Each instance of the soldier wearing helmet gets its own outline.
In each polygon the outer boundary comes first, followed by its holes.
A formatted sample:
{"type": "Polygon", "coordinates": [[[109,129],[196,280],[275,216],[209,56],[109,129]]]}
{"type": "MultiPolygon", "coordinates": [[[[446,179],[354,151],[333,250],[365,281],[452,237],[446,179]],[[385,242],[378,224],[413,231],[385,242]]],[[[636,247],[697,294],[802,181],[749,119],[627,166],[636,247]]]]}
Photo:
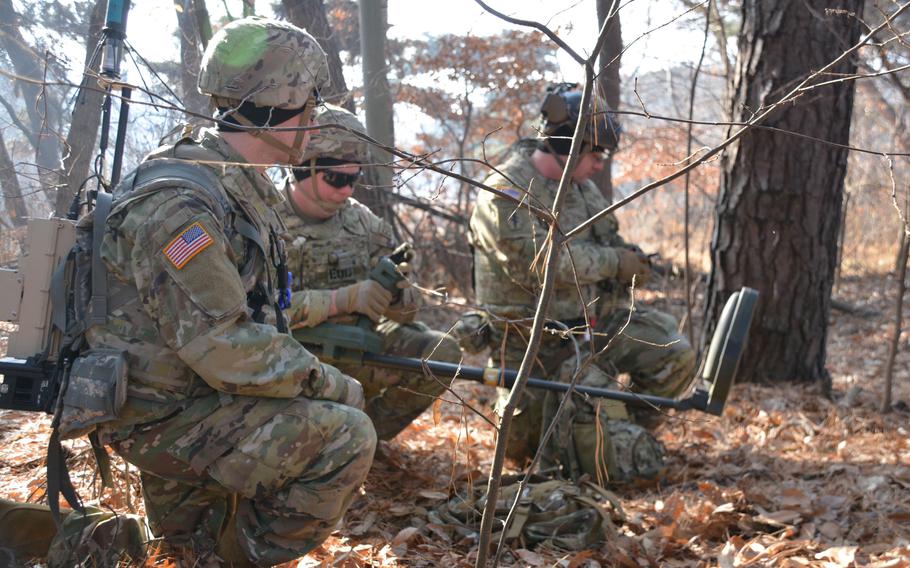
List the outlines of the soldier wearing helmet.
{"type": "MultiPolygon", "coordinates": [[[[227,24],[207,44],[198,85],[218,106],[218,126],[154,151],[115,190],[99,251],[109,288],[107,311],[91,312],[95,322],[85,333],[93,352],[103,359],[124,361],[125,400],[112,417],[75,432],[63,423],[85,411],[68,391],[61,424],[61,434],[74,436],[90,430],[140,471],[146,511],[152,532],[181,560],[189,558],[200,564],[271,565],[292,561],[318,546],[335,528],[367,474],[376,444],[374,427],[362,411],[363,391],[357,381],[322,363],[286,333],[283,293],[288,286],[283,224],[273,208],[281,204],[280,194],[262,171],[270,164],[298,164],[310,134],[294,128],[308,126],[327,72],[324,52],[308,33],[287,23],[252,16],[227,24]]],[[[62,554],[57,565],[73,565],[77,559],[62,554]]]]}
{"type": "MultiPolygon", "coordinates": [[[[353,114],[342,108],[327,104],[316,113],[315,122],[320,128],[315,132],[299,165],[294,168],[285,185],[285,201],[280,212],[291,236],[287,248],[293,292],[288,317],[292,328],[315,328],[324,322],[353,324],[359,316],[367,316],[373,323],[373,329],[382,339],[382,352],[399,356],[437,359],[458,362],[461,352],[453,339],[414,320],[419,304],[407,278],[401,282],[402,289],[393,294],[368,275],[380,258],[391,254],[397,245],[391,226],[351,196],[364,168],[371,162],[368,144],[354,133],[364,133],[364,127],[353,114]]],[[[409,424],[441,394],[450,380],[425,376],[421,373],[399,372],[339,362],[339,368],[359,380],[364,388],[366,412],[373,421],[379,439],[391,439],[409,424]]],[[[407,277],[408,265],[406,261],[398,266],[407,277]]]]}
{"type": "MultiPolygon", "coordinates": [[[[635,391],[670,396],[682,393],[694,371],[694,353],[686,339],[677,332],[673,317],[644,307],[628,311],[628,288],[633,282],[640,287],[651,273],[646,256],[620,236],[616,217],[608,215],[572,240],[559,259],[548,323],[539,351],[537,373],[564,381],[570,380],[577,366],[576,345],[589,340],[593,326],[595,348],[601,349],[610,338],[611,347],[584,371],[580,384],[614,388],[618,373],[629,373],[635,391]]],[[[603,157],[617,148],[620,128],[605,102],[596,97],[590,110],[580,108],[581,94],[574,85],[562,84],[549,87],[541,109],[542,121],[538,139],[519,141],[511,155],[484,183],[514,197],[546,208],[553,205],[578,120],[588,120],[578,163],[571,175],[572,184],[558,218],[562,228],[572,229],[609,205],[589,177],[603,168],[603,157]]],[[[487,343],[493,348],[495,365],[504,352],[506,366],[518,367],[526,350],[527,324],[535,310],[542,275],[536,259],[549,227],[516,202],[481,191],[470,221],[477,301],[489,316],[487,343]]],[[[640,422],[644,420],[617,401],[578,400],[559,422],[544,459],[573,477],[585,473],[601,483],[655,477],[663,468],[663,447],[640,422]]],[[[508,449],[512,458],[523,460],[532,457],[558,403],[552,395],[528,391],[514,420],[508,449]]]]}

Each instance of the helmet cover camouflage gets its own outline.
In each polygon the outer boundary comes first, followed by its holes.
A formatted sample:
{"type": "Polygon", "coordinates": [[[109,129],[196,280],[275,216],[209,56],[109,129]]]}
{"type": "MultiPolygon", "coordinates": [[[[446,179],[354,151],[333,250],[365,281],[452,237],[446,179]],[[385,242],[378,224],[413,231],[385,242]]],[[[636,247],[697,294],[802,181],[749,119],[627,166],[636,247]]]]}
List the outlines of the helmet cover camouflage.
{"type": "MultiPolygon", "coordinates": [[[[334,127],[325,127],[314,131],[304,154],[303,163],[315,158],[333,158],[342,161],[363,164],[370,162],[369,146],[367,142],[346,130],[334,127]]],[[[320,126],[331,124],[337,124],[358,132],[365,133],[365,128],[354,114],[341,107],[329,104],[325,105],[317,109],[314,119],[315,125],[320,126]]]]}
{"type": "Polygon", "coordinates": [[[218,98],[241,102],[248,101],[258,106],[288,109],[296,109],[304,106],[315,90],[325,89],[329,84],[326,55],[315,39],[305,31],[289,23],[261,17],[253,16],[231,22],[223,28],[209,41],[201,63],[198,85],[199,92],[218,98]]]}
{"type": "MultiPolygon", "coordinates": [[[[582,93],[575,83],[562,83],[549,86],[541,108],[541,126],[539,130],[539,138],[554,137],[549,141],[558,149],[560,154],[568,154],[569,142],[564,137],[571,137],[581,112],[582,93]]],[[[594,96],[593,101],[593,113],[585,133],[584,142],[591,147],[611,151],[616,149],[622,129],[606,101],[601,96],[594,96]]]]}

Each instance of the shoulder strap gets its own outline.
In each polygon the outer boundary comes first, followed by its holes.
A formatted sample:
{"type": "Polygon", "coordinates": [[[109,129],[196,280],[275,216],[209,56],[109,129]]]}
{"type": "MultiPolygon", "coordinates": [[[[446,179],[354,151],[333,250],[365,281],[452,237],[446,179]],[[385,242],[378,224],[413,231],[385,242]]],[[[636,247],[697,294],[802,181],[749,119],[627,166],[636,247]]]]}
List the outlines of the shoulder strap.
{"type": "Polygon", "coordinates": [[[222,188],[220,181],[209,168],[184,159],[166,158],[157,158],[143,163],[118,187],[114,211],[118,210],[126,204],[160,190],[176,186],[187,187],[199,191],[218,218],[222,219],[231,209],[226,193],[222,188]]]}
{"type": "Polygon", "coordinates": [[[101,258],[101,248],[106,222],[112,206],[112,194],[98,191],[93,217],[92,251],[91,256],[91,290],[92,290],[89,321],[90,325],[104,325],[108,314],[108,276],[106,267],[101,258]]]}

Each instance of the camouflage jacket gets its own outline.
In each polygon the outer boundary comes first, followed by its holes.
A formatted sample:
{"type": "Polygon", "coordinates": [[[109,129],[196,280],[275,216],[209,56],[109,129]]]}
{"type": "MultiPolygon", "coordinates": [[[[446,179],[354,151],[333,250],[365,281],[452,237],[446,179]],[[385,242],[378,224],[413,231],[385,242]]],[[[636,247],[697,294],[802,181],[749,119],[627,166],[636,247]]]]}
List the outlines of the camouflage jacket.
{"type": "Polygon", "coordinates": [[[157,150],[148,156],[144,165],[161,158],[199,161],[212,170],[221,185],[207,192],[176,184],[150,192],[134,192],[126,182],[116,189],[102,244],[102,257],[108,268],[113,295],[134,289],[134,298],[111,312],[105,325],[91,327],[86,334],[91,346],[125,350],[129,366],[127,400],[118,422],[107,425],[107,432],[128,433],[130,425],[152,421],[187,406],[194,399],[218,391],[229,394],[287,398],[309,394],[323,372],[318,360],[288,335],[279,333],[274,326],[253,322],[247,294],[260,282],[276,282],[274,265],[267,255],[271,235],[283,233],[284,227],[272,208],[281,198],[267,177],[242,163],[246,161],[212,130],[205,130],[200,139],[157,150]]]}
{"type": "MultiPolygon", "coordinates": [[[[527,208],[489,192],[480,190],[470,222],[471,242],[474,248],[474,265],[477,302],[495,314],[510,318],[530,317],[533,313],[543,277],[543,254],[537,259],[541,245],[545,242],[548,227],[527,208]]],[[[555,278],[555,292],[549,311],[549,318],[565,321],[576,320],[584,316],[583,305],[592,302],[611,286],[609,282],[601,282],[602,275],[616,272],[618,258],[613,248],[626,245],[618,233],[618,222],[612,214],[606,216],[571,241],[568,253],[564,249],[560,255],[555,278]],[[575,283],[576,277],[581,293],[581,300],[575,283]]],[[[484,183],[520,199],[526,195],[515,187],[528,191],[526,201],[544,208],[553,207],[559,182],[545,178],[535,168],[530,157],[534,149],[525,144],[518,147],[496,173],[488,177],[484,183]]],[[[565,200],[559,219],[563,232],[572,229],[607,206],[607,202],[593,182],[587,181],[583,183],[574,183],[565,200]]],[[[593,316],[597,313],[590,309],[589,314],[593,316]]]]}
{"type": "Polygon", "coordinates": [[[292,324],[303,320],[308,302],[308,293],[312,291],[332,290],[367,279],[370,271],[382,256],[388,255],[397,247],[391,226],[355,199],[349,198],[346,204],[331,217],[321,222],[308,221],[302,218],[292,205],[290,196],[286,188],[286,199],[277,210],[287,226],[289,238],[287,246],[288,266],[292,273],[292,305],[288,312],[288,319],[292,324]]]}

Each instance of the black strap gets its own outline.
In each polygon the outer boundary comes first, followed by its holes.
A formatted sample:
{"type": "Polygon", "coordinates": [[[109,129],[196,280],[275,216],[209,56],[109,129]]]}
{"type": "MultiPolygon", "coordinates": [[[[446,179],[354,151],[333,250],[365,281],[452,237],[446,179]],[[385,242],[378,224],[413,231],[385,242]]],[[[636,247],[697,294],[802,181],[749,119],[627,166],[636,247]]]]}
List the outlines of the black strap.
{"type": "Polygon", "coordinates": [[[71,355],[76,352],[75,348],[68,354],[61,353],[57,373],[61,373],[61,385],[56,402],[56,406],[51,428],[51,434],[48,444],[48,448],[46,468],[47,472],[47,495],[48,503],[59,531],[62,526],[62,519],[60,518],[59,497],[62,494],[70,506],[75,510],[85,514],[85,509],[71,481],[66,465],[64,452],[61,443],[59,432],[59,424],[63,406],[62,402],[68,385],[69,373],[68,361],[71,355]]]}
{"type": "Polygon", "coordinates": [[[111,209],[112,195],[99,191],[97,195],[93,218],[92,265],[91,284],[92,288],[91,307],[89,318],[90,325],[103,325],[107,322],[108,310],[108,293],[107,270],[101,258],[101,247],[107,219],[111,209]]]}
{"type": "Polygon", "coordinates": [[[97,429],[89,434],[89,438],[102,482],[103,487],[112,488],[114,487],[111,471],[111,462],[110,457],[99,440],[97,429]]]}
{"type": "Polygon", "coordinates": [[[58,265],[53,272],[51,282],[50,291],[52,310],[52,320],[53,326],[63,334],[67,332],[67,309],[66,284],[65,280],[67,270],[70,266],[75,256],[75,252],[71,249],[67,256],[58,265]]]}

